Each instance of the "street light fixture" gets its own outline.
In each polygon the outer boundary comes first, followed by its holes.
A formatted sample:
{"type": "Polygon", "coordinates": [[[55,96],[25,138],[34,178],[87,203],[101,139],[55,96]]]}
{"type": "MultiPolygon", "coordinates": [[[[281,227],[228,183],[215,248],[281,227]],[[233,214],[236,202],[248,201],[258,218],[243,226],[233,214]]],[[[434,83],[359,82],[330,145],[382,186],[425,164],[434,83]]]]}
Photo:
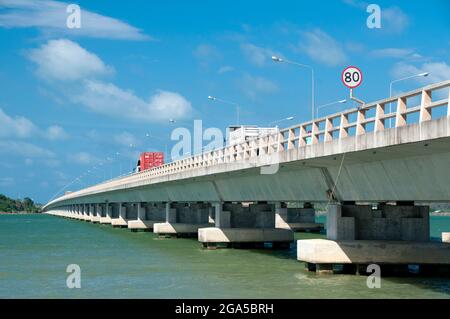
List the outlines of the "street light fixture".
{"type": "Polygon", "coordinates": [[[208,99],[212,101],[217,101],[226,104],[232,105],[236,107],[236,125],[239,125],[239,104],[234,102],[229,101],[218,98],[214,96],[208,96],[208,99]]]}
{"type": "Polygon", "coordinates": [[[269,122],[269,127],[275,124],[285,121],[290,121],[294,119],[296,117],[292,116],[290,116],[276,121],[274,121],[270,123],[269,122]]]}
{"type": "MultiPolygon", "coordinates": [[[[425,72],[421,73],[409,76],[394,80],[390,82],[390,96],[388,97],[392,97],[392,87],[394,83],[417,77],[427,77],[429,74],[429,72],[425,72]]],[[[389,107],[389,113],[393,112],[392,111],[392,105],[390,102],[389,107]]],[[[392,123],[392,119],[390,116],[389,121],[389,126],[390,128],[392,123]]]]}
{"type": "Polygon", "coordinates": [[[319,110],[324,107],[329,106],[336,104],[343,104],[347,102],[346,98],[341,100],[332,102],[321,105],[316,108],[316,118],[318,118],[319,110]]]}
{"type": "Polygon", "coordinates": [[[422,73],[421,73],[413,75],[398,79],[394,80],[390,82],[390,97],[392,97],[392,86],[394,83],[409,79],[417,77],[427,77],[429,74],[429,72],[424,72],[422,73]]]}
{"type": "Polygon", "coordinates": [[[311,103],[312,121],[314,120],[315,100],[315,87],[314,70],[311,66],[299,63],[281,58],[277,56],[272,56],[272,60],[275,62],[286,63],[294,65],[301,67],[304,67],[310,69],[311,73],[311,103]]]}

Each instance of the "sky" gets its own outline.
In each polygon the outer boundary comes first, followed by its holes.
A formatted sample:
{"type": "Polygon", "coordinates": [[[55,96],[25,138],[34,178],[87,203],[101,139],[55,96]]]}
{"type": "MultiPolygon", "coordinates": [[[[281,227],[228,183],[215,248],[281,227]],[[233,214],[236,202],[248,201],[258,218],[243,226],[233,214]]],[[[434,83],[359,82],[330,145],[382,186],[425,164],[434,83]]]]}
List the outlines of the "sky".
{"type": "MultiPolygon", "coordinates": [[[[108,1],[94,0],[77,2],[14,0],[0,0],[0,193],[15,198],[30,197],[37,202],[45,203],[54,197],[129,172],[141,151],[166,151],[166,162],[175,141],[171,140],[172,130],[181,127],[192,128],[194,120],[202,120],[203,129],[212,127],[224,130],[229,125],[236,124],[236,111],[234,105],[208,100],[209,95],[238,104],[240,109],[240,124],[267,126],[272,122],[293,116],[295,120],[279,122],[280,127],[311,120],[311,77],[309,69],[272,61],[273,55],[313,67],[315,75],[315,106],[322,105],[348,98],[349,91],[341,82],[341,71],[350,64],[359,67],[363,74],[363,84],[354,90],[355,96],[368,102],[388,97],[390,81],[428,71],[429,77],[418,77],[396,83],[393,87],[394,94],[420,87],[427,84],[450,79],[450,1],[378,1],[369,3],[356,0],[332,1],[152,1],[108,1]],[[369,28],[367,6],[373,3],[381,9],[380,28],[369,28]],[[75,2],[80,8],[80,28],[69,28],[67,22],[73,11],[66,8],[75,2]]],[[[321,108],[321,116],[352,107],[351,103],[337,104],[321,108]]]]}

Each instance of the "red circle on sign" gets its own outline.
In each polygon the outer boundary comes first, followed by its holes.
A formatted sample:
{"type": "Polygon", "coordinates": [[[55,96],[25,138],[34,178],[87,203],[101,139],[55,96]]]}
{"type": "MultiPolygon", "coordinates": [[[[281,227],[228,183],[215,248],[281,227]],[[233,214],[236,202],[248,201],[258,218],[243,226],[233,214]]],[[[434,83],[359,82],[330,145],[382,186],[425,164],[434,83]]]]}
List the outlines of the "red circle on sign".
{"type": "MultiPolygon", "coordinates": [[[[363,77],[361,70],[357,67],[353,66],[349,66],[343,70],[341,74],[341,79],[344,85],[349,88],[355,88],[359,86],[362,83],[363,77]],[[358,82],[356,83],[351,85],[347,84],[344,80],[344,74],[350,69],[352,69],[357,71],[360,76],[359,81],[355,81],[353,82],[358,82]]],[[[352,79],[353,81],[353,78],[352,79]]]]}

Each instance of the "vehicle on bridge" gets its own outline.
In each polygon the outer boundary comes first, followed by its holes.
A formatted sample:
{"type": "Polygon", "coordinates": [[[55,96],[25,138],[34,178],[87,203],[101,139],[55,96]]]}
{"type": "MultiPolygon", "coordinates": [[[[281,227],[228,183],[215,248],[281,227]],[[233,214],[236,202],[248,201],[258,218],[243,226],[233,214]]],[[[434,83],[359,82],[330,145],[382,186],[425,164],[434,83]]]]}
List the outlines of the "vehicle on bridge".
{"type": "Polygon", "coordinates": [[[136,172],[139,172],[148,170],[154,167],[162,166],[164,163],[164,153],[162,152],[145,152],[141,153],[138,161],[136,167],[136,172]]]}

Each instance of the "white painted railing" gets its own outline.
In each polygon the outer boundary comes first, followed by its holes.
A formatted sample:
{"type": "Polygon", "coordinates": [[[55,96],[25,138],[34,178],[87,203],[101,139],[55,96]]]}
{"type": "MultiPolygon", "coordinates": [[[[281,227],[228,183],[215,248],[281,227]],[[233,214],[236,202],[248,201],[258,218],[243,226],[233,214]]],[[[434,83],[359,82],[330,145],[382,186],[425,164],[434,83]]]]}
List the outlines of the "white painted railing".
{"type": "Polygon", "coordinates": [[[446,115],[450,117],[450,79],[396,96],[364,105],[359,108],[355,108],[282,129],[278,133],[264,136],[233,145],[227,146],[168,163],[152,169],[111,180],[61,197],[54,201],[62,200],[113,189],[117,187],[124,188],[145,182],[154,177],[159,177],[203,167],[208,167],[224,163],[230,163],[247,160],[251,158],[304,147],[310,144],[326,143],[336,139],[341,139],[353,135],[357,136],[370,132],[378,132],[390,127],[386,125],[389,121],[393,122],[392,129],[410,124],[407,120],[409,116],[418,115],[418,122],[424,122],[432,119],[432,110],[441,107],[445,108],[446,115]],[[443,99],[433,100],[433,93],[445,94],[443,99]],[[409,105],[420,96],[420,103],[416,105],[409,105]],[[389,112],[386,107],[391,104],[393,111],[389,112]]]}

